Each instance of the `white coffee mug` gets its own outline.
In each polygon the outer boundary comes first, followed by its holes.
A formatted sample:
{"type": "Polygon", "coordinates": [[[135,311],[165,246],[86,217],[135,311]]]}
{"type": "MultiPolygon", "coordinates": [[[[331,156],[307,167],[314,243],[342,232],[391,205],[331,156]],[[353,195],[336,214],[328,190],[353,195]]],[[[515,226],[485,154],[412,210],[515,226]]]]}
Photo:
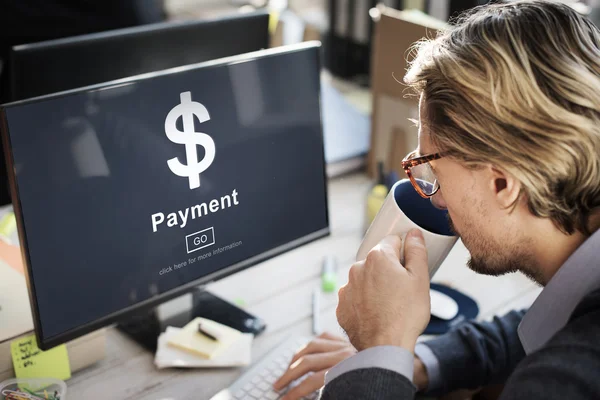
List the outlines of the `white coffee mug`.
{"type": "MultiPolygon", "coordinates": [[[[447,217],[447,211],[436,208],[429,199],[422,198],[416,191],[408,179],[404,179],[395,183],[388,194],[384,203],[371,224],[365,235],[357,253],[357,261],[365,259],[369,251],[374,247],[386,236],[394,234],[400,236],[404,240],[408,232],[414,228],[420,229],[423,234],[428,255],[428,264],[430,279],[434,275],[458,239],[451,230],[447,217]]],[[[405,246],[402,246],[400,261],[404,263],[403,251],[405,246]]]]}

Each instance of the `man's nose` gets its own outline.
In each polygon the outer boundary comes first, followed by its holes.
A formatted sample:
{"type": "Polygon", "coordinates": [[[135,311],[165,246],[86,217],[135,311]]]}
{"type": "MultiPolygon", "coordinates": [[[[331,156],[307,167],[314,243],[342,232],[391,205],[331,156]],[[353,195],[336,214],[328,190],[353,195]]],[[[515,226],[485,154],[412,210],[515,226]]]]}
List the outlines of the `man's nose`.
{"type": "Polygon", "coordinates": [[[437,208],[442,210],[446,210],[447,209],[447,205],[442,195],[441,190],[437,190],[439,191],[431,197],[430,200],[433,205],[437,208]]]}

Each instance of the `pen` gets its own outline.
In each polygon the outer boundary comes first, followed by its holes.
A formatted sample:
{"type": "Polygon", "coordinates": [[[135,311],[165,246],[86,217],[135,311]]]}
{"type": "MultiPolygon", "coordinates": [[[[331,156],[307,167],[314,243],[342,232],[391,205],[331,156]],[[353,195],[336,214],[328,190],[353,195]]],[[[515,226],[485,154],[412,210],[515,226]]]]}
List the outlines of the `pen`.
{"type": "Polygon", "coordinates": [[[337,267],[337,263],[335,257],[332,255],[327,255],[324,259],[321,275],[321,285],[323,291],[328,293],[333,292],[337,289],[337,277],[336,273],[337,267]]]}
{"type": "Polygon", "coordinates": [[[198,332],[203,335],[214,341],[218,341],[218,337],[215,334],[210,332],[200,324],[198,326],[198,332]]]}
{"type": "Polygon", "coordinates": [[[313,292],[312,301],[312,326],[313,334],[316,335],[320,334],[321,329],[320,326],[320,290],[316,287],[313,292]]]}

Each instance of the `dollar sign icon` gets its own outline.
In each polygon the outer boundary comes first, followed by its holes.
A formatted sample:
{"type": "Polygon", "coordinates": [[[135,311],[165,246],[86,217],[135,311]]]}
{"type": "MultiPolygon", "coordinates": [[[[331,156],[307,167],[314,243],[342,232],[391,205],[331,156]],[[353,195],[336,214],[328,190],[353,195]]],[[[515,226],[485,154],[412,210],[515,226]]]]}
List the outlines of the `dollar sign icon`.
{"type": "Polygon", "coordinates": [[[194,121],[194,114],[201,123],[210,120],[209,113],[205,106],[197,102],[192,101],[191,92],[185,92],[180,94],[181,103],[174,107],[168,114],[165,120],[165,130],[167,138],[174,143],[185,145],[186,157],[187,165],[180,162],[177,157],[168,160],[167,163],[171,171],[176,175],[182,177],[188,177],[190,189],[194,189],[200,187],[200,174],[206,170],[213,162],[215,155],[215,145],[213,140],[209,135],[199,132],[195,132],[194,121]],[[199,161],[196,146],[200,145],[205,149],[205,155],[203,159],[199,161]],[[183,123],[183,132],[176,128],[176,123],[181,116],[183,123]]]}

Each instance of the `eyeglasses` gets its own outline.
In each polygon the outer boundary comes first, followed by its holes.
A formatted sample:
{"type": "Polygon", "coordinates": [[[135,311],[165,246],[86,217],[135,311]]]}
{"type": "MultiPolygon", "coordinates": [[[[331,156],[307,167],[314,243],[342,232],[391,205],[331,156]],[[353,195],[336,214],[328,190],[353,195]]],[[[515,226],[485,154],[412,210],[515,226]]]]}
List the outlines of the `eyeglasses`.
{"type": "Polygon", "coordinates": [[[440,186],[436,176],[429,162],[444,157],[440,153],[436,153],[417,157],[417,153],[416,150],[407,155],[402,162],[402,165],[412,184],[416,191],[424,198],[428,198],[434,195],[439,190],[440,186]]]}

